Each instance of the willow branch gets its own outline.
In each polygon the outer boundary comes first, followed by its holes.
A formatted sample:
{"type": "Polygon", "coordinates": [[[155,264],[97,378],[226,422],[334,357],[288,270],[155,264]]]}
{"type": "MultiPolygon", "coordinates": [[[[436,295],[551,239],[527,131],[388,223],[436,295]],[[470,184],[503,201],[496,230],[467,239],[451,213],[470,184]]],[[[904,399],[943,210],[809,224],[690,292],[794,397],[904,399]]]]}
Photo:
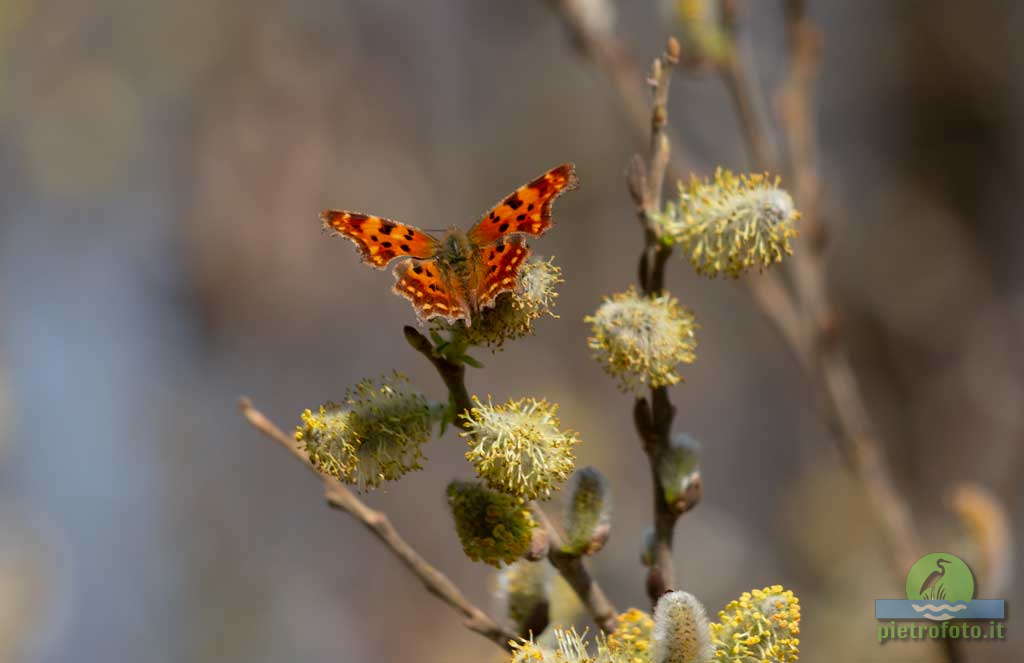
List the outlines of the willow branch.
{"type": "MultiPolygon", "coordinates": [[[[823,269],[814,265],[821,258],[803,259],[799,250],[794,257],[794,272],[801,305],[797,305],[777,274],[770,272],[743,281],[759,309],[770,320],[814,382],[822,387],[824,418],[834,430],[857,478],[864,484],[871,501],[871,509],[881,522],[894,565],[903,570],[911,565],[918,549],[909,509],[895,487],[874,433],[848,357],[835,341],[837,323],[825,305],[823,269]]],[[[810,57],[816,53],[808,44],[808,28],[800,0],[791,0],[787,16],[792,45],[800,45],[794,52],[794,72],[786,87],[792,99],[783,101],[784,123],[789,154],[798,162],[796,195],[805,218],[805,235],[819,254],[823,244],[816,206],[817,174],[809,166],[810,122],[799,119],[796,110],[809,115],[810,57]]],[[[650,118],[636,109],[642,101],[641,91],[621,82],[626,73],[638,71],[619,42],[607,35],[589,33],[586,21],[580,18],[576,2],[557,1],[553,3],[583,51],[608,74],[630,112],[635,130],[647,131],[650,118]],[[615,58],[606,57],[605,49],[615,53],[615,58]]],[[[746,62],[738,57],[730,60],[724,75],[737,103],[744,107],[738,112],[758,170],[767,168],[772,158],[766,131],[756,111],[756,94],[750,87],[753,81],[743,68],[746,62]]],[[[673,154],[679,153],[673,143],[673,154]]]]}
{"type": "Polygon", "coordinates": [[[845,346],[841,342],[838,321],[827,287],[821,217],[821,192],[817,170],[812,102],[813,84],[817,73],[820,53],[820,36],[806,16],[804,3],[799,0],[786,0],[786,27],[790,64],[788,75],[779,97],[781,120],[795,188],[794,194],[800,208],[808,240],[792,257],[794,283],[804,316],[804,327],[816,379],[822,388],[824,417],[836,432],[838,441],[854,475],[864,486],[874,514],[882,526],[894,570],[900,578],[916,560],[920,550],[909,505],[897,489],[884,455],[883,446],[876,433],[845,346]]]}
{"type": "Polygon", "coordinates": [[[736,0],[726,0],[722,3],[724,28],[730,38],[731,46],[727,54],[719,65],[719,73],[732,97],[746,142],[749,147],[755,170],[775,172],[777,168],[777,156],[763,99],[754,78],[755,74],[749,64],[743,42],[737,38],[739,22],[739,8],[736,0]]]}
{"type": "MultiPolygon", "coordinates": [[[[895,483],[846,348],[841,341],[838,320],[827,287],[824,226],[821,221],[822,192],[817,167],[813,109],[813,86],[819,66],[821,36],[807,17],[805,0],[785,0],[786,32],[790,66],[778,100],[795,198],[802,212],[804,245],[789,261],[802,319],[799,331],[788,328],[793,322],[771,317],[784,335],[800,341],[792,346],[813,383],[820,387],[822,416],[833,431],[849,470],[863,486],[870,510],[881,527],[892,568],[899,579],[916,560],[921,550],[909,504],[895,483]]],[[[767,135],[767,124],[747,107],[761,97],[742,57],[731,58],[723,75],[732,89],[755,168],[768,171],[777,168],[767,135]]],[[[949,663],[962,661],[962,652],[957,642],[949,639],[942,644],[943,655],[949,663]]],[[[736,18],[735,0],[727,1],[727,27],[735,36],[736,18]]]]}
{"type": "Polygon", "coordinates": [[[456,412],[455,424],[465,428],[466,422],[460,415],[472,409],[472,403],[465,382],[465,365],[451,360],[437,352],[433,344],[415,328],[407,325],[403,328],[403,332],[409,345],[427,359],[432,364],[447,388],[456,412]]]}
{"type": "MultiPolygon", "coordinates": [[[[589,612],[597,625],[603,630],[610,632],[614,627],[615,609],[598,583],[592,578],[581,559],[572,560],[569,556],[555,551],[561,548],[561,537],[541,510],[535,507],[534,511],[541,520],[547,537],[546,542],[548,559],[573,589],[589,612]]],[[[458,413],[470,410],[471,404],[465,382],[465,365],[449,360],[437,353],[432,343],[415,328],[406,325],[404,333],[409,344],[432,363],[446,385],[458,413]]],[[[546,546],[536,541],[532,549],[541,549],[546,546]]],[[[464,427],[466,422],[458,417],[457,423],[464,427]]]]}
{"type": "MultiPolygon", "coordinates": [[[[649,142],[648,158],[634,157],[626,179],[644,230],[644,245],[638,265],[640,287],[648,295],[663,291],[665,267],[672,252],[671,246],[660,242],[652,218],[660,210],[664,180],[668,177],[675,181],[682,172],[689,170],[677,142],[673,140],[667,127],[670,74],[679,59],[679,44],[673,39],[669,40],[665,53],[655,60],[648,80],[653,96],[652,102],[646,99],[647,93],[640,84],[640,70],[628,55],[622,43],[611,34],[597,30],[587,19],[583,5],[575,0],[552,0],[551,4],[557,11],[581,52],[589,57],[606,73],[616,89],[638,136],[649,142]]],[[[652,388],[649,399],[638,399],[636,410],[646,412],[646,417],[636,417],[636,427],[651,468],[654,511],[654,548],[647,580],[647,591],[652,603],[676,584],[672,552],[674,530],[679,514],[666,500],[657,468],[662,451],[668,447],[675,410],[668,397],[667,387],[652,388]]],[[[774,308],[779,302],[766,302],[765,307],[774,308]]]]}
{"type": "Polygon", "coordinates": [[[548,559],[573,589],[602,632],[611,633],[615,628],[617,611],[600,586],[592,577],[581,555],[563,552],[564,540],[561,534],[539,506],[533,504],[533,510],[547,535],[550,545],[548,549],[548,559]]]}
{"type": "MultiPolygon", "coordinates": [[[[650,140],[647,161],[639,156],[634,157],[626,180],[644,228],[645,242],[639,264],[640,286],[646,296],[656,295],[664,290],[664,271],[673,248],[662,241],[653,221],[662,204],[663,185],[672,150],[671,142],[666,130],[671,72],[679,62],[680,48],[675,38],[669,38],[664,54],[654,60],[649,79],[653,94],[650,116],[650,140]]],[[[672,551],[675,527],[681,512],[667,502],[658,467],[665,450],[670,446],[671,428],[676,410],[669,397],[667,387],[651,387],[649,399],[638,399],[634,408],[634,422],[651,470],[654,533],[653,546],[646,584],[648,596],[653,604],[663,593],[677,586],[672,551]]]]}
{"type": "Polygon", "coordinates": [[[282,431],[252,405],[248,398],[241,398],[239,404],[243,417],[257,430],[286,449],[322,481],[325,499],[331,507],[345,512],[354,517],[375,535],[420,581],[425,589],[462,615],[466,627],[490,640],[507,651],[511,651],[510,643],[518,638],[516,634],[501,627],[482,610],[469,601],[449,578],[430,564],[403,539],[385,514],[369,507],[338,480],[321,474],[310,462],[307,455],[296,440],[282,431]]]}
{"type": "MultiPolygon", "coordinates": [[[[900,574],[916,560],[918,548],[909,507],[895,486],[847,354],[838,337],[838,323],[827,292],[823,251],[824,238],[820,216],[821,183],[817,174],[811,98],[820,50],[820,36],[807,19],[803,0],[788,0],[786,7],[787,38],[791,65],[778,101],[796,199],[801,210],[805,244],[790,259],[799,305],[795,305],[781,281],[756,278],[748,283],[759,306],[785,338],[812,382],[821,388],[823,417],[835,433],[842,451],[856,478],[862,483],[883,530],[894,565],[900,574]]],[[[737,38],[738,13],[735,0],[726,1],[725,24],[734,41],[731,54],[721,66],[721,76],[731,90],[755,169],[769,171],[778,170],[766,117],[757,109],[761,96],[737,38]]]]}
{"type": "MultiPolygon", "coordinates": [[[[611,81],[628,116],[631,127],[639,140],[648,141],[651,134],[651,115],[647,92],[642,84],[643,73],[620,39],[611,34],[596,30],[588,20],[578,0],[549,0],[581,53],[590,59],[611,81]]],[[[774,327],[796,354],[802,365],[808,354],[807,341],[804,334],[799,331],[798,315],[791,296],[776,273],[767,272],[754,279],[743,279],[740,284],[745,285],[759,310],[771,320],[777,322],[774,327]]],[[[670,147],[670,154],[665,176],[669,181],[675,181],[693,169],[684,157],[685,153],[678,139],[666,130],[665,139],[670,147]]],[[[669,256],[665,253],[658,255],[663,265],[669,256]]]]}

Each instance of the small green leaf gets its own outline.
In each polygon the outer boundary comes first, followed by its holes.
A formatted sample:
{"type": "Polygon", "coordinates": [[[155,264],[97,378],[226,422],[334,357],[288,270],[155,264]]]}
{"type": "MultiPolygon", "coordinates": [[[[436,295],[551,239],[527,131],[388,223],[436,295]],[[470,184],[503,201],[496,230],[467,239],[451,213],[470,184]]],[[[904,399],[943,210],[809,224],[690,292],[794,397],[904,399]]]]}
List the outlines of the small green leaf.
{"type": "Polygon", "coordinates": [[[479,369],[484,367],[482,363],[470,356],[465,354],[460,357],[460,359],[462,362],[468,365],[479,369]]]}

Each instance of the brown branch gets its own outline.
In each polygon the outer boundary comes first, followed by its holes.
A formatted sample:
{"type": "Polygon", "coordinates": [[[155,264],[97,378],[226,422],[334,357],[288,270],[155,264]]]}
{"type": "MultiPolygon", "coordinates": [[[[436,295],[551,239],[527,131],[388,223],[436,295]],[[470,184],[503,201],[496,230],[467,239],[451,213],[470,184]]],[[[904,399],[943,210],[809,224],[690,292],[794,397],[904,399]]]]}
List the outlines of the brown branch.
{"type": "Polygon", "coordinates": [[[427,591],[440,599],[462,615],[466,627],[490,640],[507,651],[511,651],[510,642],[517,639],[516,634],[501,627],[482,610],[469,601],[452,581],[423,558],[401,537],[386,515],[367,506],[359,498],[340,482],[317,471],[300,445],[293,437],[283,432],[253,406],[246,397],[239,400],[240,412],[254,428],[285,448],[322,481],[326,500],[331,507],[344,511],[354,517],[372,532],[420,581],[427,591]]]}
{"type": "MultiPolygon", "coordinates": [[[[639,262],[640,286],[645,295],[656,295],[664,290],[665,268],[673,248],[662,241],[653,219],[662,207],[663,185],[672,150],[666,130],[671,72],[679,62],[680,48],[675,38],[670,38],[662,55],[653,61],[649,83],[652,87],[653,97],[650,115],[650,141],[647,162],[637,156],[632,160],[627,181],[644,229],[645,243],[639,262]]],[[[666,500],[664,488],[658,468],[663,454],[670,444],[671,428],[676,411],[669,398],[667,387],[651,387],[649,399],[639,399],[634,409],[634,419],[638,435],[648,459],[652,480],[654,539],[646,586],[651,603],[656,602],[661,595],[676,586],[672,549],[675,528],[680,512],[666,500]]]]}
{"type": "Polygon", "coordinates": [[[908,504],[895,486],[847,352],[839,337],[838,317],[834,311],[827,288],[820,215],[821,193],[814,149],[815,142],[811,100],[820,54],[820,36],[807,19],[803,2],[788,0],[786,8],[786,26],[790,60],[789,73],[779,96],[782,126],[794,184],[794,194],[802,213],[802,222],[810,239],[792,257],[794,283],[803,312],[804,336],[814,377],[823,391],[823,415],[835,431],[845,457],[855,476],[865,487],[873,510],[883,529],[895,571],[900,578],[917,558],[920,550],[908,504]]]}
{"type": "Polygon", "coordinates": [[[755,170],[776,172],[777,168],[777,159],[775,145],[771,135],[762,97],[754,80],[754,73],[749,65],[743,45],[737,37],[739,21],[739,10],[736,0],[726,0],[722,3],[724,29],[731,43],[727,54],[719,64],[719,72],[733,99],[745,139],[750,149],[755,170]]]}
{"type": "Polygon", "coordinates": [[[459,415],[472,409],[472,402],[465,383],[465,364],[453,361],[438,353],[432,343],[415,328],[407,325],[403,328],[403,332],[410,346],[425,357],[432,364],[446,386],[455,409],[455,424],[463,428],[466,424],[465,420],[459,415]]]}
{"type": "MultiPolygon", "coordinates": [[[[649,142],[648,159],[634,157],[626,179],[646,237],[639,263],[639,282],[645,295],[663,291],[665,267],[672,252],[671,246],[660,241],[652,218],[661,208],[663,184],[667,176],[674,181],[689,169],[676,142],[672,140],[667,125],[671,69],[679,62],[680,48],[676,39],[670,39],[664,53],[654,61],[648,82],[653,92],[652,103],[645,100],[645,92],[639,82],[640,71],[630,58],[621,42],[612,35],[593,30],[579,3],[572,0],[551,0],[554,6],[582,52],[593,60],[611,79],[638,135],[649,142]]],[[[652,603],[676,584],[672,554],[674,529],[679,513],[666,502],[657,467],[663,450],[670,444],[671,425],[676,411],[664,386],[651,389],[650,402],[640,399],[647,414],[646,424],[637,419],[637,429],[649,461],[653,492],[655,545],[647,580],[647,590],[652,603]]]]}
{"type": "MultiPolygon", "coordinates": [[[[789,72],[777,100],[795,196],[802,213],[805,240],[803,250],[796,251],[791,262],[794,287],[804,313],[806,346],[810,353],[811,373],[823,391],[823,415],[835,431],[843,454],[854,476],[864,487],[871,511],[881,526],[894,574],[900,579],[917,559],[921,549],[910,506],[895,484],[884,451],[884,445],[878,437],[846,348],[841,341],[838,320],[828,289],[824,251],[825,235],[821,214],[823,193],[817,167],[815,121],[813,114],[813,86],[820,65],[821,36],[808,17],[805,0],[785,0],[785,22],[790,64],[789,72]]],[[[947,663],[959,663],[965,657],[957,640],[945,640],[940,647],[947,663]]]]}
{"type": "MultiPolygon", "coordinates": [[[[654,538],[653,548],[646,586],[652,605],[663,594],[677,586],[672,551],[675,525],[679,514],[667,502],[658,468],[663,452],[670,445],[671,427],[676,411],[668,396],[667,386],[651,387],[649,407],[644,410],[649,416],[636,418],[637,430],[648,458],[652,479],[654,538]]],[[[660,241],[660,234],[650,224],[650,218],[661,208],[663,184],[671,147],[665,131],[668,114],[668,95],[672,71],[679,58],[679,43],[673,38],[669,38],[665,53],[654,61],[650,82],[654,91],[651,115],[651,135],[646,187],[641,213],[648,219],[644,252],[651,271],[640,281],[646,295],[656,295],[664,289],[664,269],[672,250],[671,246],[660,241]]]]}
{"type": "Polygon", "coordinates": [[[573,589],[602,632],[611,633],[615,628],[617,611],[600,586],[590,574],[581,555],[564,552],[564,538],[540,507],[534,503],[533,510],[545,531],[549,542],[548,559],[573,589]]]}
{"type": "Polygon", "coordinates": [[[745,279],[745,284],[755,304],[766,318],[773,323],[775,329],[787,344],[804,370],[809,372],[812,353],[801,314],[782,280],[769,273],[764,273],[745,279]]]}

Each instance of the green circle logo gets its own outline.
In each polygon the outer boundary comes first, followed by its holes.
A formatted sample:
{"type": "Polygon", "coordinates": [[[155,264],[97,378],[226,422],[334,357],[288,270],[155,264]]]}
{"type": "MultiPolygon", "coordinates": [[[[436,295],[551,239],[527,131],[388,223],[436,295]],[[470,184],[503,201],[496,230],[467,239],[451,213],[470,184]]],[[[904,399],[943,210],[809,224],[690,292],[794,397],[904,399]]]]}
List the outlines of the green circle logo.
{"type": "Polygon", "coordinates": [[[975,584],[973,573],[964,561],[953,555],[946,553],[930,553],[917,561],[911,568],[908,574],[906,584],[906,592],[908,600],[963,601],[969,601],[974,598],[975,584]]]}

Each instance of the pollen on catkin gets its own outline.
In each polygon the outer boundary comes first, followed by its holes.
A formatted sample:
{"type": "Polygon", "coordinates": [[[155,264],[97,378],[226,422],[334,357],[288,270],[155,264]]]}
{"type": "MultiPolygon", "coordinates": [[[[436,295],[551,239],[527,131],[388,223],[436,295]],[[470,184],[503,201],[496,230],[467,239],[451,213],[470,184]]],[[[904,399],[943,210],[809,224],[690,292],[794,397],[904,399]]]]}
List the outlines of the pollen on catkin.
{"type": "Polygon", "coordinates": [[[608,634],[606,643],[608,649],[618,655],[620,659],[628,663],[649,663],[653,627],[655,623],[648,613],[632,608],[618,615],[613,632],[608,634]]]}
{"type": "Polygon", "coordinates": [[[608,373],[618,380],[620,388],[626,391],[638,391],[645,386],[657,387],[675,384],[682,380],[677,371],[678,364],[691,364],[696,358],[696,323],[693,314],[668,294],[645,296],[632,289],[606,298],[594,315],[585,317],[585,321],[591,325],[591,335],[587,340],[594,357],[608,373]]]}
{"type": "Polygon", "coordinates": [[[523,556],[529,550],[535,522],[528,509],[513,497],[488,489],[478,482],[452,481],[447,488],[447,498],[455,522],[457,534],[468,558],[499,567],[501,562],[511,563],[523,556]]]}
{"type": "Polygon", "coordinates": [[[693,176],[687,185],[680,183],[680,197],[677,205],[671,205],[658,219],[663,237],[686,248],[690,262],[698,273],[710,277],[723,274],[736,278],[752,267],[764,270],[792,253],[790,240],[797,235],[795,223],[799,218],[791,196],[779,186],[779,179],[770,177],[766,174],[737,175],[719,167],[711,181],[702,181],[693,176]]]}
{"type": "Polygon", "coordinates": [[[715,660],[733,663],[790,663],[798,660],[799,650],[800,608],[798,599],[793,593],[779,585],[746,592],[719,612],[719,622],[711,624],[715,660]]]}
{"type": "Polygon", "coordinates": [[[575,459],[573,449],[579,442],[578,434],[572,431],[562,430],[557,415],[557,405],[532,398],[524,398],[509,401],[503,405],[484,404],[474,396],[474,407],[462,415],[465,430],[461,434],[467,441],[469,448],[465,456],[489,487],[525,501],[549,498],[552,490],[565,480],[573,470],[575,459]]]}
{"type": "Polygon", "coordinates": [[[532,640],[511,643],[513,648],[511,663],[594,663],[594,659],[589,656],[587,645],[584,639],[585,634],[580,634],[574,629],[554,629],[555,649],[547,649],[540,646],[532,640]]]}
{"type": "MultiPolygon", "coordinates": [[[[553,649],[541,647],[531,639],[512,643],[513,653],[510,663],[637,663],[622,650],[613,648],[610,643],[610,639],[599,633],[595,638],[595,653],[591,655],[586,638],[586,632],[580,634],[573,628],[567,629],[554,629],[553,633],[555,644],[553,649]]],[[[642,663],[647,663],[645,658],[642,663]]]]}
{"type": "Polygon", "coordinates": [[[664,594],[658,601],[655,608],[651,663],[706,663],[711,660],[713,649],[708,621],[703,605],[691,594],[681,591],[674,591],[664,594]]]}
{"type": "Polygon", "coordinates": [[[301,422],[295,433],[296,440],[303,443],[313,465],[320,471],[363,490],[373,489],[384,481],[396,480],[410,471],[421,469],[420,461],[424,458],[420,447],[430,439],[433,414],[424,396],[411,388],[403,376],[396,374],[376,381],[364,380],[350,389],[341,403],[325,402],[315,411],[308,409],[301,414],[301,422]]]}
{"type": "Polygon", "coordinates": [[[513,641],[510,644],[512,648],[512,653],[509,663],[558,663],[556,652],[543,648],[531,640],[513,641]]]}
{"type": "Polygon", "coordinates": [[[506,340],[512,340],[533,334],[535,321],[544,316],[559,317],[552,311],[558,294],[555,287],[563,281],[560,268],[551,259],[545,260],[535,258],[526,262],[520,270],[518,287],[513,291],[503,293],[497,298],[493,307],[483,310],[463,332],[465,340],[473,345],[490,347],[495,350],[500,349],[506,340]]]}

